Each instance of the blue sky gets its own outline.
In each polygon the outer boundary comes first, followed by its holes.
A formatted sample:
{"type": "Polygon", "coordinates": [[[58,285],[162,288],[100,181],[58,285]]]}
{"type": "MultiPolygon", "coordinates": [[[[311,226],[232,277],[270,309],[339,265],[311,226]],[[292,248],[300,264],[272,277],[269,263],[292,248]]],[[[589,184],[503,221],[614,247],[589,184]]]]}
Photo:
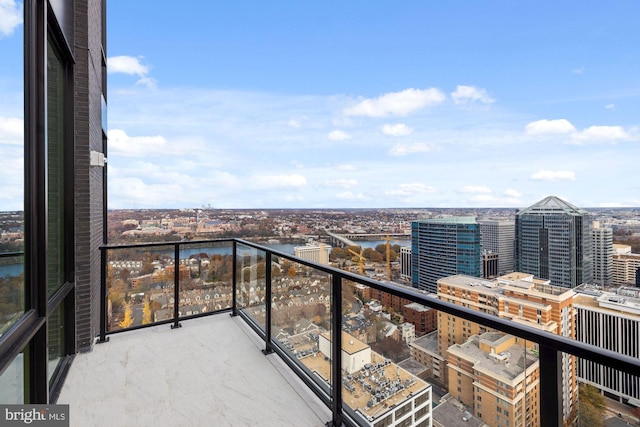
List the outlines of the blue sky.
{"type": "MultiPolygon", "coordinates": [[[[140,0],[108,2],[109,128],[109,202],[111,208],[215,207],[238,208],[474,207],[525,207],[548,195],[557,195],[579,206],[640,206],[640,181],[637,174],[640,149],[640,57],[638,53],[640,4],[636,1],[472,1],[304,1],[162,2],[140,0]]],[[[21,108],[15,108],[20,68],[3,60],[0,66],[0,88],[5,96],[0,101],[0,156],[15,166],[2,172],[13,176],[0,185],[0,209],[12,205],[19,190],[16,125],[21,118],[21,108]]],[[[21,26],[8,19],[15,0],[0,0],[0,51],[18,58],[21,26]]]]}

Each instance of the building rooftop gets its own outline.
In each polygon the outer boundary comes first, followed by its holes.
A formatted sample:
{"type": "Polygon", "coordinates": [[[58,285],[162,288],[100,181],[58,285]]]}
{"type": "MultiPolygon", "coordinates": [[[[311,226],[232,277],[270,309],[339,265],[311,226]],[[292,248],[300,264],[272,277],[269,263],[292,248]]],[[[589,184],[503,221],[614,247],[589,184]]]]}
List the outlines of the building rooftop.
{"type": "Polygon", "coordinates": [[[487,332],[480,335],[473,335],[469,340],[462,344],[457,344],[450,347],[448,351],[455,355],[463,356],[474,361],[474,369],[490,373],[499,378],[503,378],[509,380],[513,380],[523,373],[525,366],[528,369],[538,362],[538,355],[531,350],[525,351],[524,345],[516,344],[510,346],[500,353],[492,353],[485,351],[480,348],[482,343],[485,342],[491,345],[499,345],[506,340],[513,339],[512,336],[496,332],[487,332]]]}
{"type": "Polygon", "coordinates": [[[619,314],[625,314],[635,316],[640,316],[640,288],[622,287],[614,291],[606,291],[594,286],[582,286],[576,289],[577,293],[573,304],[585,306],[592,308],[597,308],[603,311],[615,312],[619,314]]]}
{"type": "Polygon", "coordinates": [[[421,312],[425,312],[431,310],[430,308],[418,303],[410,303],[405,305],[405,307],[407,307],[415,311],[421,312]]]}
{"type": "Polygon", "coordinates": [[[417,220],[416,222],[431,223],[442,223],[471,224],[477,224],[476,216],[446,216],[448,217],[426,218],[417,220]]]}
{"type": "Polygon", "coordinates": [[[415,339],[410,345],[415,346],[430,352],[434,353],[438,353],[438,334],[437,330],[432,332],[421,337],[415,339]]]}
{"type": "Polygon", "coordinates": [[[484,422],[473,416],[469,409],[456,400],[454,399],[443,401],[433,410],[433,425],[440,427],[480,427],[486,425],[484,422]]]}
{"type": "Polygon", "coordinates": [[[553,299],[563,300],[572,296],[574,292],[570,289],[562,287],[550,285],[548,280],[536,279],[532,275],[523,273],[514,272],[491,280],[459,274],[460,275],[450,276],[437,280],[440,284],[454,286],[488,294],[503,295],[505,290],[509,290],[516,293],[520,293],[524,291],[528,294],[537,293],[546,298],[553,297],[558,297],[553,299]]]}
{"type": "Polygon", "coordinates": [[[71,426],[125,426],[138,425],[205,426],[272,425],[323,426],[332,418],[329,410],[276,354],[265,356],[261,351],[265,344],[242,319],[222,314],[182,322],[183,328],[173,329],[164,325],[111,335],[108,343],[95,345],[94,351],[76,355],[57,403],[70,405],[71,426]]]}
{"type": "Polygon", "coordinates": [[[569,203],[555,196],[548,196],[540,201],[520,211],[516,215],[518,216],[527,214],[540,215],[553,215],[562,214],[578,216],[589,215],[588,212],[569,203]]]}

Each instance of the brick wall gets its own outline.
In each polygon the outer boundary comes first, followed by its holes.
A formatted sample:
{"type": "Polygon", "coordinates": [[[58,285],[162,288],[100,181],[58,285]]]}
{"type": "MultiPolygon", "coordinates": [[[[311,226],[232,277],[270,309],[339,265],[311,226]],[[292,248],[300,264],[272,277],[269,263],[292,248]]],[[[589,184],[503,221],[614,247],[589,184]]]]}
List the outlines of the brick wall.
{"type": "Polygon", "coordinates": [[[102,152],[103,138],[101,104],[102,84],[102,0],[74,0],[75,36],[74,98],[75,104],[75,218],[76,240],[75,246],[76,300],[76,348],[78,352],[90,351],[99,329],[100,256],[99,247],[102,243],[103,235],[103,168],[90,166],[90,151],[102,152]]]}

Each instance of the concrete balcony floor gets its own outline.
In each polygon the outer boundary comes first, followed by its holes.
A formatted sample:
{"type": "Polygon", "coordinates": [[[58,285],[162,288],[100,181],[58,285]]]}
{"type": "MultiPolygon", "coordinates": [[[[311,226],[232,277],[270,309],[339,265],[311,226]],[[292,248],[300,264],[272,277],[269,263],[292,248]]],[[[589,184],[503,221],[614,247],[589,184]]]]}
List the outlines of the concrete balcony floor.
{"type": "Polygon", "coordinates": [[[275,354],[265,356],[261,351],[264,344],[240,317],[232,317],[226,313],[182,322],[182,328],[173,331],[169,325],[165,325],[112,335],[108,343],[95,345],[93,352],[76,355],[57,403],[70,405],[70,426],[124,426],[322,426],[331,419],[330,411],[275,354]]]}

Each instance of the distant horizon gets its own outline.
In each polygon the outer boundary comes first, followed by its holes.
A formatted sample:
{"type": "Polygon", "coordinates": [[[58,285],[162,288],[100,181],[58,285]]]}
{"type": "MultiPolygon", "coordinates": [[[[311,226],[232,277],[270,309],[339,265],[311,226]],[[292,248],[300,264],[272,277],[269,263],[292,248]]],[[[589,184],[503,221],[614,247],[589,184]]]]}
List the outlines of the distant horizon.
{"type": "MultiPolygon", "coordinates": [[[[247,208],[229,208],[207,207],[191,207],[171,208],[167,207],[161,208],[109,208],[106,212],[117,211],[169,211],[192,210],[213,210],[222,211],[224,210],[239,211],[332,211],[338,210],[345,211],[391,210],[454,210],[458,209],[473,210],[503,210],[514,211],[526,208],[528,206],[518,207],[478,207],[474,206],[449,207],[435,207],[359,207],[353,208],[343,207],[323,208],[305,207],[297,208],[293,207],[281,208],[275,207],[265,208],[261,207],[247,208]]],[[[582,209],[589,210],[609,210],[613,211],[634,210],[640,210],[640,206],[616,207],[588,207],[578,206],[582,209]]],[[[0,213],[20,213],[25,212],[22,210],[0,210],[0,213]]]]}

